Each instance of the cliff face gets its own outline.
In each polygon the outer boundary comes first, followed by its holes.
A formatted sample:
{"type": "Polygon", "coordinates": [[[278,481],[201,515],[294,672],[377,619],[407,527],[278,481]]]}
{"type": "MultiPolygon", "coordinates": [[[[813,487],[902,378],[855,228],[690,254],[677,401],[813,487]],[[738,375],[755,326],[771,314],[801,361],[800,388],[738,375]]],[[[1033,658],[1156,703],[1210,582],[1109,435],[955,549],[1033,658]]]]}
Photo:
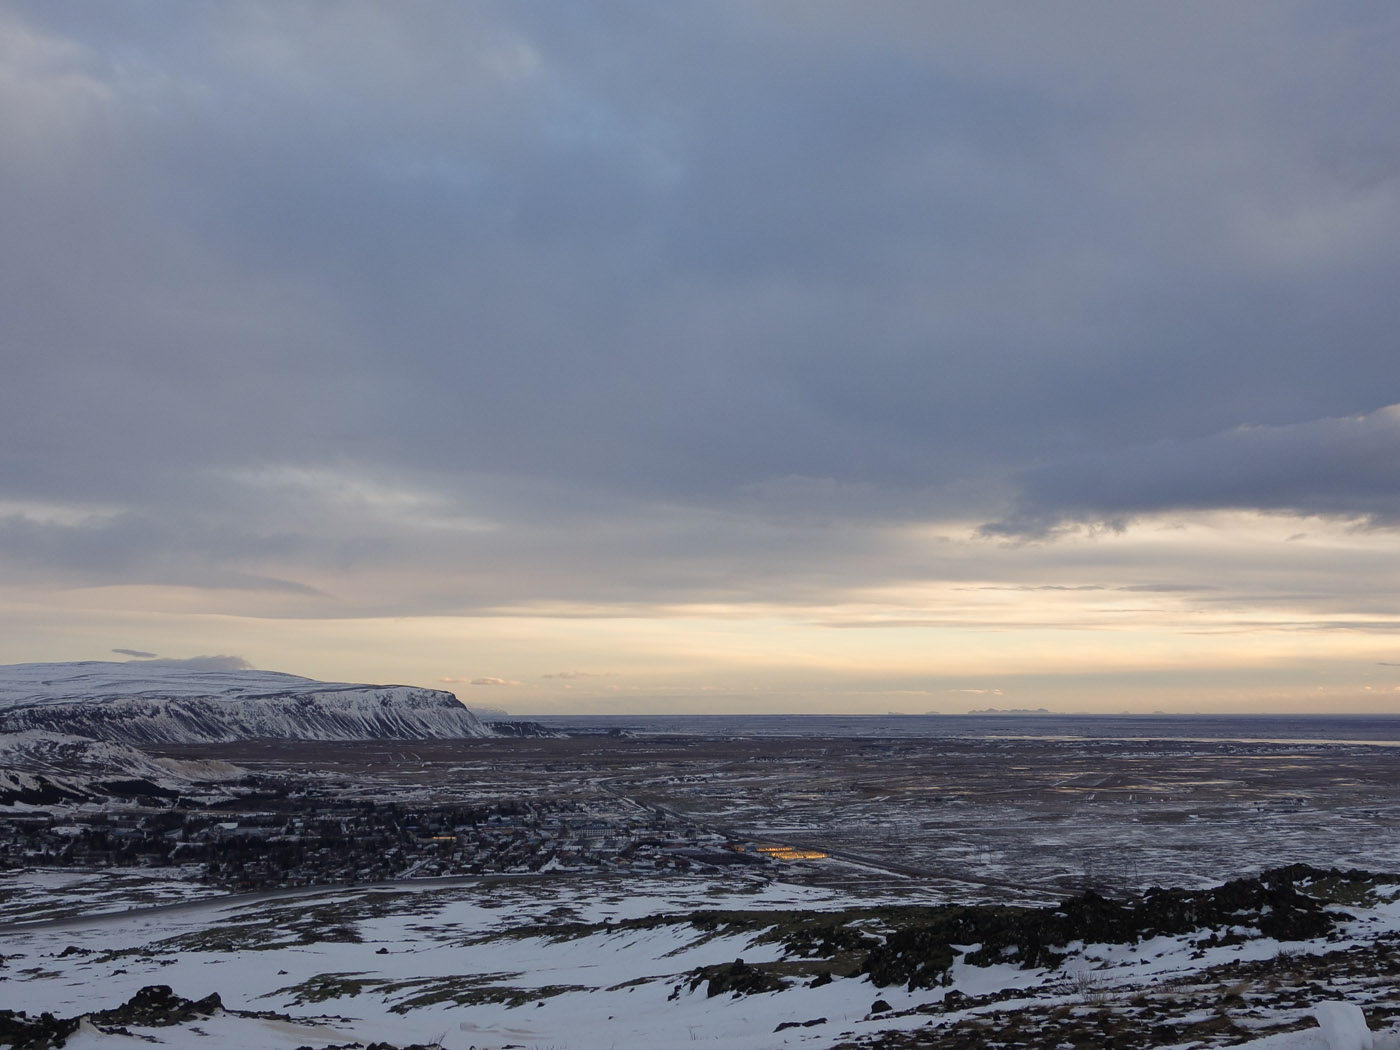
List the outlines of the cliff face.
{"type": "Polygon", "coordinates": [[[218,742],[260,738],[320,740],[403,739],[443,739],[492,736],[492,731],[448,692],[410,687],[324,683],[291,675],[257,671],[206,672],[139,663],[25,664],[0,667],[0,731],[40,730],[135,744],[218,742]]]}

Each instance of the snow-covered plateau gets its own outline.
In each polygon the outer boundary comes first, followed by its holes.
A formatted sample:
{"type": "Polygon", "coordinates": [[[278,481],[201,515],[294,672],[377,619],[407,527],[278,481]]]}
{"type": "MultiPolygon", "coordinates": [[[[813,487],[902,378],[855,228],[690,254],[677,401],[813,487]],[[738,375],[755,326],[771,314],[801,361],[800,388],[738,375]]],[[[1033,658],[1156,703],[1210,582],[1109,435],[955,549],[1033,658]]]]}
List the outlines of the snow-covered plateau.
{"type": "Polygon", "coordinates": [[[313,740],[448,739],[492,736],[492,731],[448,692],[421,688],[321,682],[289,674],[256,670],[208,671],[150,661],[125,662],[30,663],[0,667],[0,733],[39,730],[133,744],[222,742],[266,738],[313,740]]]}

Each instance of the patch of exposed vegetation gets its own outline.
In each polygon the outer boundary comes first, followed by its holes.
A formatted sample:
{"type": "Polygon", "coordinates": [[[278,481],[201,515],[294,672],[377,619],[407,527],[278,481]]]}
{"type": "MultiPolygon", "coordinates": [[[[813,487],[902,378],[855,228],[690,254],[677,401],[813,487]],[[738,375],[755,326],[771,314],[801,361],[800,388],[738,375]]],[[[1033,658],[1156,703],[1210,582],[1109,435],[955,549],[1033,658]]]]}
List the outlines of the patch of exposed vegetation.
{"type": "Polygon", "coordinates": [[[458,1007],[482,1004],[504,1004],[511,1009],[569,992],[592,990],[579,985],[549,985],[534,987],[521,987],[490,983],[501,978],[516,978],[521,974],[492,974],[484,975],[425,979],[388,985],[385,989],[387,995],[412,989],[412,993],[390,1007],[391,1012],[405,1014],[417,1008],[447,1003],[458,1007]]]}
{"type": "Polygon", "coordinates": [[[552,997],[566,992],[588,990],[580,986],[553,985],[530,988],[503,983],[520,978],[521,974],[509,972],[424,978],[406,981],[366,976],[360,973],[324,973],[268,994],[263,998],[292,997],[288,1005],[297,1006],[356,996],[367,992],[381,996],[386,1002],[398,998],[390,1007],[391,1012],[405,1014],[417,1008],[445,1003],[458,1006],[492,1003],[515,1007],[552,997]]]}
{"type": "Polygon", "coordinates": [[[334,999],[358,995],[367,989],[381,988],[391,983],[383,979],[362,977],[359,973],[325,973],[316,975],[296,984],[283,987],[261,997],[276,998],[286,995],[292,995],[289,1005],[299,1006],[309,1003],[318,1003],[334,999]]]}
{"type": "Polygon", "coordinates": [[[299,943],[297,939],[272,921],[218,926],[194,931],[155,942],[141,950],[165,954],[195,952],[239,952],[273,950],[299,943]]]}
{"type": "Polygon", "coordinates": [[[363,918],[392,913],[392,906],[379,902],[385,909],[367,911],[355,900],[318,905],[296,911],[287,909],[258,918],[200,930],[155,942],[145,950],[160,952],[210,951],[215,952],[260,951],[322,943],[362,943],[363,938],[353,924],[363,918]]]}
{"type": "Polygon", "coordinates": [[[1346,871],[1319,871],[1303,864],[1280,870],[1287,872],[1297,871],[1295,885],[1310,896],[1339,905],[1355,907],[1373,907],[1393,897],[1396,883],[1400,883],[1400,875],[1374,873],[1355,869],[1346,871]],[[1377,888],[1383,885],[1391,889],[1389,894],[1382,896],[1377,888]]]}

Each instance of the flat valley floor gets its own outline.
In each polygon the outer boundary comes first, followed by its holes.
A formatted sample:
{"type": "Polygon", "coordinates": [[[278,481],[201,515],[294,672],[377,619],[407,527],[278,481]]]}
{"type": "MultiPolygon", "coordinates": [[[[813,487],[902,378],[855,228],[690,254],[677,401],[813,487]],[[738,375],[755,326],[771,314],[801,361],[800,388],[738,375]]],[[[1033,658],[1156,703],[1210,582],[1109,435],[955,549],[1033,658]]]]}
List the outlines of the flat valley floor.
{"type": "MultiPolygon", "coordinates": [[[[343,796],[448,803],[499,800],[627,798],[737,839],[811,847],[866,866],[857,877],[864,885],[881,871],[897,882],[933,880],[964,899],[1053,898],[1087,886],[1111,892],[1158,886],[1202,886],[1290,863],[1400,871],[1400,749],[1384,745],[1299,741],[948,738],[940,739],[576,737],[567,739],[345,744],[265,742],[163,749],[171,757],[218,757],[258,772],[310,777],[343,796]]],[[[798,862],[786,874],[819,880],[841,880],[842,866],[798,862]]]]}

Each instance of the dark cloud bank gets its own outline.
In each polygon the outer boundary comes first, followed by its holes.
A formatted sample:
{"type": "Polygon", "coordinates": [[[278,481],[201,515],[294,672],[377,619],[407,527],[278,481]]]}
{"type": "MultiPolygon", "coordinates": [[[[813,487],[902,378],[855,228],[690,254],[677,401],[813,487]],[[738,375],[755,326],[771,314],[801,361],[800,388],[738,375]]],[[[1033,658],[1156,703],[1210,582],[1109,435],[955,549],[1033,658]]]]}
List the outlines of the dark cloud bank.
{"type": "Polygon", "coordinates": [[[480,591],[417,594],[422,609],[594,594],[611,601],[792,595],[908,570],[906,523],[985,522],[988,537],[1047,537],[1069,522],[1120,524],[1159,511],[1229,507],[1397,523],[1395,333],[1400,324],[1400,162],[1392,122],[1400,103],[1400,14],[1391,4],[1057,5],[1020,11],[1013,26],[994,6],[800,3],[324,5],[12,3],[0,15],[0,314],[5,320],[0,409],[0,559],[29,581],[173,583],[365,608],[345,593],[308,583],[360,571],[479,565],[480,591]]]}
{"type": "Polygon", "coordinates": [[[985,534],[1042,537],[1067,522],[1107,524],[1118,528],[1135,516],[1158,512],[1239,507],[1295,515],[1353,519],[1372,528],[1400,526],[1400,406],[1392,406],[1368,415],[1274,427],[1248,426],[1194,440],[1124,448],[1025,471],[1018,478],[1019,495],[1016,516],[984,526],[985,534]]]}

